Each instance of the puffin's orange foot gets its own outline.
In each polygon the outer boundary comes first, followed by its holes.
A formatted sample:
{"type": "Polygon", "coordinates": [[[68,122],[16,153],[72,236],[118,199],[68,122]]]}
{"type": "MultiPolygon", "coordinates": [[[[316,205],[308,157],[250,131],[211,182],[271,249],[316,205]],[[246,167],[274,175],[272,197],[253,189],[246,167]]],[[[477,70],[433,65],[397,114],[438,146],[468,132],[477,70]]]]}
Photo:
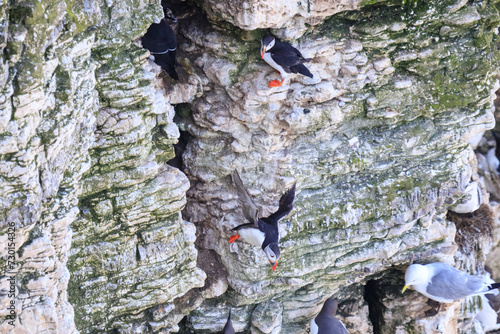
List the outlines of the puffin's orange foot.
{"type": "Polygon", "coordinates": [[[240,235],[238,234],[231,236],[229,240],[229,243],[233,243],[234,242],[239,238],[240,238],[240,235]]]}
{"type": "Polygon", "coordinates": [[[278,80],[274,80],[270,81],[268,85],[270,88],[275,87],[280,87],[284,81],[284,79],[280,80],[282,81],[278,80]]]}

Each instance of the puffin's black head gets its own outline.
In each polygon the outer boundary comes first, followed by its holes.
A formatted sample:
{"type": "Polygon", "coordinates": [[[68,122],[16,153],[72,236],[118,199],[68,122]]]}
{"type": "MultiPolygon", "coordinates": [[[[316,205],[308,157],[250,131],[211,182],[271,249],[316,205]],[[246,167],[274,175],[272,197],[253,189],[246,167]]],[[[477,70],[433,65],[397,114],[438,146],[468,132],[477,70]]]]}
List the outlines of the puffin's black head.
{"type": "Polygon", "coordinates": [[[171,10],[172,9],[167,8],[165,9],[164,10],[164,19],[168,22],[176,23],[177,21],[177,19],[171,10]]]}
{"type": "Polygon", "coordinates": [[[267,35],[263,37],[261,41],[261,55],[263,59],[265,52],[269,51],[275,44],[275,37],[271,35],[267,35]]]}
{"type": "Polygon", "coordinates": [[[276,269],[279,257],[280,257],[280,251],[277,243],[270,243],[264,250],[270,262],[273,271],[276,269]]]}
{"type": "Polygon", "coordinates": [[[320,314],[325,315],[323,316],[335,317],[337,310],[338,306],[338,302],[334,299],[332,298],[328,298],[325,302],[321,311],[320,314]]]}

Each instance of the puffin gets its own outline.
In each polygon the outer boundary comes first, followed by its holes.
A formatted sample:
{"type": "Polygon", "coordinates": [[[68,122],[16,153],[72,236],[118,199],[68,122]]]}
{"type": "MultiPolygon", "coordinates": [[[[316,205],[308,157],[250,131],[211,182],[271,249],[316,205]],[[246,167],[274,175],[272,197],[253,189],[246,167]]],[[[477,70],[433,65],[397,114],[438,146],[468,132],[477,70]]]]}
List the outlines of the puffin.
{"type": "Polygon", "coordinates": [[[349,334],[346,328],[340,320],[335,317],[337,310],[338,306],[338,302],[332,298],[328,298],[325,302],[320,312],[317,317],[311,320],[311,327],[310,334],[349,334]]]}
{"type": "Polygon", "coordinates": [[[179,79],[178,75],[175,68],[177,64],[176,59],[176,39],[175,34],[172,28],[164,19],[169,19],[176,23],[176,18],[167,16],[163,19],[158,24],[154,23],[149,27],[146,33],[141,39],[143,47],[149,50],[154,57],[155,63],[159,65],[169,76],[175,80],[179,79]]]}
{"type": "Polygon", "coordinates": [[[279,72],[283,80],[273,80],[269,82],[268,87],[278,87],[282,85],[286,76],[290,73],[298,73],[308,77],[313,78],[313,74],[308,70],[304,63],[312,60],[303,57],[300,51],[288,43],[277,41],[275,37],[271,35],[265,35],[261,41],[261,58],[263,59],[278,72],[279,72]]]}
{"type": "Polygon", "coordinates": [[[293,208],[293,203],[295,195],[295,184],[283,194],[279,201],[279,206],[276,212],[267,217],[261,217],[259,208],[256,205],[245,188],[237,170],[235,170],[232,175],[233,181],[236,187],[239,201],[242,206],[242,210],[244,217],[250,222],[239,225],[232,229],[237,234],[230,237],[229,242],[232,243],[241,237],[245,241],[250,244],[262,248],[269,260],[273,271],[276,269],[280,255],[280,250],[278,245],[279,239],[279,234],[278,223],[280,219],[288,215],[293,208]]]}
{"type": "Polygon", "coordinates": [[[231,316],[231,309],[229,312],[229,315],[226,323],[221,334],[235,334],[235,331],[232,325],[231,316]]]}

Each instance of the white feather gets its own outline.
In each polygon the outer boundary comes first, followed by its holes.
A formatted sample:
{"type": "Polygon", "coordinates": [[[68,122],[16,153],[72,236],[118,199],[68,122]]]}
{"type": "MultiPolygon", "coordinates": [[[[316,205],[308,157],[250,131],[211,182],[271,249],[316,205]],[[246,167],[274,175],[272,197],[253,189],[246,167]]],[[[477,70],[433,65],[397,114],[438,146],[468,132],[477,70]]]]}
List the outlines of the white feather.
{"type": "Polygon", "coordinates": [[[460,203],[450,210],[457,213],[469,213],[474,211],[478,209],[482,203],[482,194],[481,189],[478,183],[474,181],[474,182],[469,183],[465,189],[464,193],[467,197],[460,203]]]}
{"type": "Polygon", "coordinates": [[[318,332],[318,327],[315,322],[315,319],[312,319],[311,322],[310,330],[310,334],[317,334],[318,332]]]}
{"type": "Polygon", "coordinates": [[[479,321],[482,327],[485,332],[500,329],[500,324],[497,323],[497,319],[498,315],[497,313],[491,306],[488,300],[485,295],[481,296],[482,301],[483,309],[477,314],[475,319],[479,321]]]}
{"type": "Polygon", "coordinates": [[[265,52],[264,55],[263,59],[271,66],[275,69],[280,72],[282,78],[284,78],[289,75],[286,73],[282,66],[278,65],[272,58],[270,52],[265,52]]]}
{"type": "Polygon", "coordinates": [[[239,229],[238,233],[244,241],[245,241],[250,244],[261,248],[265,238],[265,234],[258,229],[254,228],[245,228],[240,230],[239,229]]]}

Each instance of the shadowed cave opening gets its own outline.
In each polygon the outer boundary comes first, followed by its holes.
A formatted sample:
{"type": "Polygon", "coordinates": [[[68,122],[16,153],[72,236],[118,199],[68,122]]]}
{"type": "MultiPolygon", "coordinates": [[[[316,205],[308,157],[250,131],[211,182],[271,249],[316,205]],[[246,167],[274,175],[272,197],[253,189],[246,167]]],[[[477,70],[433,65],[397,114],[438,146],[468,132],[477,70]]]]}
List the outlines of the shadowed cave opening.
{"type": "Polygon", "coordinates": [[[179,104],[175,105],[174,104],[175,114],[173,121],[178,126],[180,135],[177,143],[173,144],[174,152],[176,156],[168,161],[167,160],[167,164],[180,170],[184,171],[183,159],[183,155],[186,148],[192,136],[189,132],[184,130],[185,128],[183,125],[184,121],[191,117],[191,109],[190,105],[186,103],[179,104]]]}
{"type": "Polygon", "coordinates": [[[381,300],[383,293],[382,288],[381,290],[380,280],[374,280],[372,279],[367,282],[365,286],[364,299],[368,303],[369,309],[369,318],[372,324],[374,334],[381,334],[384,326],[384,319],[383,314],[385,308],[381,300]]]}
{"type": "Polygon", "coordinates": [[[178,169],[182,171],[184,170],[183,165],[183,157],[182,157],[186,147],[189,141],[192,136],[188,133],[190,132],[180,130],[180,136],[177,143],[173,144],[175,155],[176,156],[168,161],[167,160],[167,164],[178,169]]]}
{"type": "MultiPolygon", "coordinates": [[[[364,299],[368,305],[369,311],[368,316],[372,325],[374,334],[390,333],[394,333],[396,330],[395,326],[398,321],[394,319],[387,321],[386,316],[391,313],[401,314],[402,309],[398,310],[399,307],[403,307],[402,302],[404,297],[401,293],[404,283],[404,274],[406,267],[395,266],[388,269],[372,277],[364,286],[364,299]],[[390,311],[386,305],[393,305],[390,311]]],[[[397,318],[400,316],[392,316],[397,318]]]]}

